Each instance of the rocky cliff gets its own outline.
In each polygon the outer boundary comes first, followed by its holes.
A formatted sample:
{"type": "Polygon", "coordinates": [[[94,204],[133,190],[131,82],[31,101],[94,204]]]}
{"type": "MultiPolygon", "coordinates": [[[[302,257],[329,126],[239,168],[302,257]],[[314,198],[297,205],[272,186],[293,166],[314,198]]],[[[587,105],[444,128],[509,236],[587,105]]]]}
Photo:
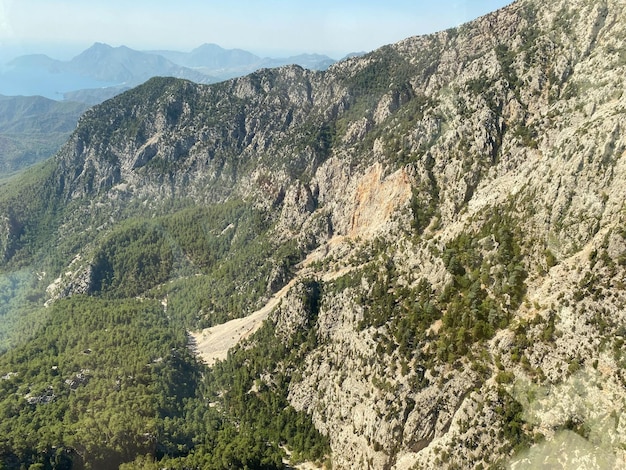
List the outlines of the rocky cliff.
{"type": "MultiPolygon", "coordinates": [[[[461,27],[426,36],[411,38],[315,73],[294,67],[269,69],[216,85],[203,86],[172,79],[155,79],[88,112],[45,176],[56,204],[72,208],[50,223],[48,231],[60,239],[88,229],[94,237],[66,249],[67,265],[48,291],[51,299],[94,290],[92,272],[100,238],[138,210],[154,218],[172,210],[177,200],[202,207],[241,199],[263,212],[273,246],[295,246],[307,265],[276,263],[266,279],[266,289],[249,302],[256,307],[296,275],[301,277],[270,316],[278,341],[289,345],[296,335],[314,333],[315,345],[303,351],[298,363],[282,363],[277,369],[289,371],[288,399],[295,409],[309,414],[318,430],[329,438],[333,468],[536,468],[545,464],[565,468],[620,468],[626,465],[626,433],[624,360],[626,235],[625,214],[626,162],[624,73],[626,69],[626,3],[622,0],[575,0],[548,2],[522,0],[461,27]],[[306,290],[315,285],[314,302],[306,290]]],[[[11,227],[36,225],[17,211],[1,236],[5,259],[21,252],[11,227]]],[[[273,388],[271,369],[258,377],[258,382],[273,388]]],[[[245,348],[253,348],[265,339],[250,337],[245,348]]],[[[229,313],[230,317],[247,314],[251,309],[229,313]]],[[[183,278],[171,270],[169,280],[183,278]]]]}

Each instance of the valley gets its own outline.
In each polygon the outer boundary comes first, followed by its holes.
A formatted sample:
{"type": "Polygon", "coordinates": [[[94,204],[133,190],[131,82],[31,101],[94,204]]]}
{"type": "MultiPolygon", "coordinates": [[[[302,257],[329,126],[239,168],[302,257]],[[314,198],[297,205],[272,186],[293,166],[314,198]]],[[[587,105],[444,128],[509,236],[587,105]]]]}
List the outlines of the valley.
{"type": "Polygon", "coordinates": [[[626,208],[623,195],[626,187],[625,2],[621,0],[520,1],[462,26],[424,36],[415,36],[317,71],[294,65],[265,69],[210,85],[176,78],[154,78],[86,111],[57,155],[0,186],[0,468],[161,469],[283,468],[304,463],[326,469],[543,468],[619,469],[626,465],[626,353],[626,208]]]}

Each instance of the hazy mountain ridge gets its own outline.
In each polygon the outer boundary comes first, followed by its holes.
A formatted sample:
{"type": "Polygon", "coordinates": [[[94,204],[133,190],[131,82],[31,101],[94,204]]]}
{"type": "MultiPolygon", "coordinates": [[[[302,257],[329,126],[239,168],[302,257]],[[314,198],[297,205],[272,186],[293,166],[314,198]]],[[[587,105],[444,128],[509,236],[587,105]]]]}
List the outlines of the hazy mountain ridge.
{"type": "MultiPolygon", "coordinates": [[[[315,72],[292,66],[205,86],[172,79],[154,79],[85,113],[72,137],[51,163],[29,173],[27,189],[6,187],[0,242],[6,270],[19,268],[46,273],[31,281],[29,302],[51,301],[57,310],[80,298],[76,312],[90,318],[89,299],[124,298],[124,302],[150,302],[152,314],[174,331],[203,327],[254,311],[293,276],[300,276],[263,329],[207,374],[202,396],[224,423],[240,423],[242,411],[286,399],[327,437],[334,468],[464,468],[493,467],[535,468],[542,465],[622,468],[626,438],[623,338],[625,326],[626,224],[623,194],[626,183],[625,101],[623,86],[626,5],[622,0],[541,2],[525,0],[459,28],[401,42],[315,72]]],[[[245,446],[232,453],[217,444],[188,443],[194,429],[175,436],[157,420],[150,429],[160,451],[136,438],[137,453],[165,459],[153,466],[202,468],[201,458],[241,456],[245,446]]],[[[260,426],[261,411],[228,435],[233,443],[259,432],[272,445],[254,451],[274,453],[287,434],[265,434],[279,424],[260,426]]],[[[10,374],[19,361],[0,364],[14,401],[24,400],[26,381],[10,374]]],[[[41,401],[28,412],[45,414],[49,394],[38,391],[41,401]]],[[[79,433],[63,443],[68,452],[81,449],[79,433]]],[[[58,443],[44,427],[41,443],[58,443]]],[[[86,462],[101,462],[94,449],[89,448],[86,462]]],[[[135,436],[148,423],[141,422],[126,435],[135,436]]],[[[72,424],[82,422],[81,415],[66,415],[72,424]]],[[[2,424],[11,431],[16,416],[12,416],[2,424]]],[[[7,439],[3,456],[16,451],[7,439]]],[[[56,407],[66,403],[61,387],[56,407]]],[[[175,404],[171,412],[184,423],[175,404]]]]}
{"type": "Polygon", "coordinates": [[[123,83],[132,86],[139,84],[154,76],[169,76],[189,79],[201,83],[206,83],[208,78],[203,75],[181,67],[160,56],[147,54],[133,50],[125,46],[113,47],[101,43],[97,43],[72,59],[67,65],[68,69],[103,82],[123,83]]]}
{"type": "MultiPolygon", "coordinates": [[[[105,44],[97,43],[69,61],[61,61],[37,54],[18,57],[10,62],[4,76],[0,75],[3,87],[12,92],[26,97],[15,97],[15,101],[44,103],[43,97],[29,96],[41,94],[53,99],[65,98],[67,108],[78,106],[84,110],[89,105],[98,104],[156,76],[167,76],[188,79],[197,83],[211,83],[237,76],[245,75],[261,68],[272,68],[296,63],[313,70],[325,69],[336,61],[326,56],[315,54],[305,54],[283,59],[262,58],[242,50],[227,50],[213,44],[205,44],[188,53],[168,51],[139,52],[124,46],[114,48],[105,44]]],[[[49,141],[46,136],[54,121],[67,132],[74,129],[79,113],[75,113],[73,121],[57,115],[42,105],[38,108],[32,107],[28,124],[19,116],[20,121],[12,124],[7,122],[14,117],[5,100],[0,117],[6,124],[2,132],[15,133],[6,126],[16,129],[28,125],[35,136],[28,136],[19,131],[19,135],[3,135],[1,147],[6,159],[12,162],[4,168],[6,173],[20,170],[54,154],[67,137],[66,133],[51,135],[49,141]],[[34,113],[40,109],[40,116],[34,113]]]]}
{"type": "Polygon", "coordinates": [[[1,157],[0,172],[5,176],[45,159],[55,154],[75,128],[79,117],[88,106],[81,103],[65,102],[59,102],[39,97],[7,97],[0,95],[0,153],[1,157]]]}
{"type": "Polygon", "coordinates": [[[149,51],[157,55],[160,55],[177,64],[202,70],[206,70],[208,74],[217,75],[218,71],[221,78],[232,78],[236,75],[245,75],[244,71],[250,73],[260,68],[271,68],[288,65],[298,65],[311,70],[324,70],[337,61],[325,55],[319,54],[301,54],[284,58],[263,58],[242,49],[225,49],[216,44],[204,44],[188,53],[173,51],[149,51]]]}
{"type": "Polygon", "coordinates": [[[70,132],[75,129],[77,119],[86,108],[85,104],[74,102],[59,102],[41,97],[8,97],[0,95],[0,132],[4,133],[47,132],[70,132]]]}
{"type": "Polygon", "coordinates": [[[90,104],[97,104],[155,76],[168,76],[186,79],[199,83],[212,83],[233,77],[245,75],[259,69],[296,64],[315,70],[325,69],[336,61],[328,57],[317,54],[306,54],[285,58],[262,58],[243,50],[235,49],[228,50],[214,44],[205,44],[188,53],[173,51],[137,51],[125,46],[114,47],[101,43],[95,43],[89,48],[68,61],[57,60],[42,54],[35,54],[17,57],[7,64],[3,79],[11,91],[17,85],[21,95],[42,95],[56,99],[63,97],[75,100],[78,96],[90,104]],[[38,81],[31,78],[36,73],[47,75],[51,78],[65,77],[59,84],[62,89],[51,91],[47,88],[36,88],[38,81]],[[24,88],[23,81],[36,87],[29,91],[24,88]],[[22,83],[16,85],[12,84],[13,76],[22,83]],[[23,80],[23,76],[31,77],[30,80],[23,80]]]}
{"type": "Polygon", "coordinates": [[[208,70],[217,70],[240,67],[246,67],[258,62],[262,59],[256,55],[241,49],[225,49],[216,44],[204,44],[187,53],[178,51],[168,51],[166,50],[148,51],[154,54],[162,56],[175,63],[193,68],[205,68],[208,70]]]}
{"type": "MultiPolygon", "coordinates": [[[[81,88],[93,87],[99,84],[99,88],[110,88],[119,92],[124,91],[118,87],[129,87],[136,86],[154,76],[169,76],[188,79],[201,83],[210,83],[214,81],[206,75],[173,63],[162,56],[135,51],[125,46],[114,47],[101,43],[96,43],[89,48],[68,61],[56,60],[44,55],[31,55],[18,57],[9,62],[4,79],[10,83],[12,75],[40,73],[48,74],[52,77],[57,76],[67,76],[65,88],[58,92],[62,94],[74,92],[81,88]],[[77,82],[75,86],[71,84],[77,82]]],[[[34,95],[49,93],[35,89],[29,93],[19,93],[34,95]]],[[[89,101],[93,104],[99,101],[89,101]]]]}

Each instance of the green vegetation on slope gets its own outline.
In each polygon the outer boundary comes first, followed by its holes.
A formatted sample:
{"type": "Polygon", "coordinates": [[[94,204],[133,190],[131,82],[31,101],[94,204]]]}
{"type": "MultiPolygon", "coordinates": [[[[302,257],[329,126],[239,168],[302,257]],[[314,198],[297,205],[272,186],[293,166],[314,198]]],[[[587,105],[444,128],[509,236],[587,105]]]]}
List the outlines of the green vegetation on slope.
{"type": "Polygon", "coordinates": [[[74,129],[80,116],[87,108],[86,104],[69,102],[59,102],[40,97],[9,97],[0,95],[0,179],[48,158],[58,151],[74,129]]]}
{"type": "Polygon", "coordinates": [[[253,347],[241,348],[209,372],[188,351],[186,331],[168,318],[158,302],[145,300],[109,300],[80,296],[54,303],[49,320],[35,339],[0,356],[0,464],[6,469],[36,464],[42,468],[69,468],[73,465],[83,465],[87,468],[107,468],[133,460],[138,455],[149,455],[151,459],[164,459],[179,469],[188,464],[198,468],[242,468],[245,463],[251,468],[281,468],[284,453],[279,446],[286,445],[302,458],[321,459],[328,451],[328,444],[315,430],[308,418],[289,407],[285,397],[290,377],[279,370],[279,364],[289,360],[294,351],[304,351],[296,344],[276,345],[272,326],[268,323],[253,339],[253,347]],[[255,378],[265,373],[277,374],[273,383],[262,384],[251,394],[255,378]],[[219,406],[206,406],[215,401],[219,406]]]}
{"type": "Polygon", "coordinates": [[[0,356],[0,468],[109,468],[138,458],[179,468],[282,468],[286,445],[294,458],[321,459],[329,452],[327,440],[321,437],[305,414],[295,412],[286,402],[286,388],[291,379],[282,366],[290,359],[291,344],[276,348],[273,328],[269,324],[253,338],[254,347],[243,348],[210,371],[198,363],[188,348],[187,329],[215,324],[251,311],[259,301],[290,279],[292,266],[303,256],[293,243],[275,244],[268,233],[273,224],[271,216],[239,200],[201,207],[190,202],[162,203],[159,217],[145,217],[132,203],[124,204],[119,213],[123,221],[108,226],[108,214],[96,208],[85,215],[76,202],[63,206],[55,189],[50,164],[32,169],[6,188],[2,204],[12,216],[7,223],[9,245],[3,246],[5,272],[1,284],[2,345],[8,350],[0,356]],[[87,242],[92,254],[85,294],[59,300],[43,309],[46,285],[66,267],[68,253],[87,242]],[[280,379],[249,393],[257,377],[275,373],[280,379]],[[49,275],[34,272],[34,265],[51,270],[49,275]],[[252,361],[256,367],[241,367],[252,361]]]}
{"type": "Polygon", "coordinates": [[[438,293],[424,277],[410,287],[401,279],[393,260],[383,253],[359,272],[349,274],[330,284],[329,288],[341,289],[360,286],[361,278],[365,278],[368,289],[361,297],[365,308],[361,328],[382,328],[377,346],[380,352],[390,353],[396,350],[407,360],[417,357],[420,362],[431,363],[434,359],[433,354],[422,350],[430,328],[436,320],[443,320],[438,335],[435,358],[452,363],[469,352],[473,344],[492,338],[496,331],[509,325],[511,314],[521,303],[526,290],[525,280],[527,275],[519,242],[521,234],[509,212],[496,210],[485,215],[479,231],[463,233],[448,243],[440,255],[452,280],[438,293]]]}
{"type": "Polygon", "coordinates": [[[170,325],[157,302],[97,300],[83,296],[55,303],[48,322],[36,337],[25,345],[11,350],[0,358],[2,410],[0,449],[1,459],[10,469],[12,462],[39,462],[50,468],[65,468],[68,459],[88,463],[95,468],[129,459],[137,452],[147,452],[151,449],[178,449],[191,439],[184,418],[184,403],[195,395],[199,373],[195,361],[186,347],[185,332],[170,325]],[[165,417],[174,421],[170,427],[166,426],[165,417]]]}

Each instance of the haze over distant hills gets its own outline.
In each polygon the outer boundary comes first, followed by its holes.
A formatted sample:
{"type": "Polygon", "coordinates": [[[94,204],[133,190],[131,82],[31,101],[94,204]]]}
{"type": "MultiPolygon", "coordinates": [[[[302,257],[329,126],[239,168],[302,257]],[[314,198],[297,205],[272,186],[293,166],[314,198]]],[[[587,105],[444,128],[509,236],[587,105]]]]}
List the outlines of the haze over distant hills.
{"type": "Polygon", "coordinates": [[[55,101],[40,96],[22,97],[9,97],[0,95],[0,177],[9,175],[17,171],[47,158],[56,152],[75,128],[79,118],[88,107],[85,103],[55,101]]]}
{"type": "Polygon", "coordinates": [[[186,79],[203,84],[213,83],[250,73],[261,68],[271,68],[295,63],[310,70],[323,70],[335,62],[331,57],[315,54],[306,54],[285,58],[263,58],[241,49],[225,49],[215,44],[205,44],[189,52],[167,51],[140,52],[124,46],[116,47],[101,43],[96,43],[69,61],[57,60],[43,54],[24,55],[11,60],[4,68],[0,67],[0,174],[5,176],[51,156],[56,152],[75,127],[79,117],[87,107],[100,103],[142,83],[155,76],[166,76],[186,79]]]}
{"type": "Polygon", "coordinates": [[[90,104],[97,104],[128,89],[138,85],[155,76],[168,76],[188,79],[197,83],[212,83],[247,74],[259,69],[294,64],[313,70],[324,70],[335,62],[331,57],[315,54],[306,54],[285,58],[263,58],[241,49],[225,49],[215,44],[205,44],[189,52],[169,51],[137,51],[124,46],[114,47],[101,43],[96,43],[69,61],[57,60],[42,54],[24,55],[11,60],[0,73],[0,93],[7,95],[42,96],[52,99],[78,101],[90,104]]]}
{"type": "Polygon", "coordinates": [[[324,70],[336,61],[326,55],[314,54],[302,54],[285,58],[263,58],[242,49],[225,49],[215,44],[204,44],[188,53],[184,53],[173,51],[153,51],[152,53],[160,55],[177,64],[198,70],[221,79],[231,78],[249,73],[260,68],[272,68],[287,65],[296,64],[311,70],[324,70]]]}

